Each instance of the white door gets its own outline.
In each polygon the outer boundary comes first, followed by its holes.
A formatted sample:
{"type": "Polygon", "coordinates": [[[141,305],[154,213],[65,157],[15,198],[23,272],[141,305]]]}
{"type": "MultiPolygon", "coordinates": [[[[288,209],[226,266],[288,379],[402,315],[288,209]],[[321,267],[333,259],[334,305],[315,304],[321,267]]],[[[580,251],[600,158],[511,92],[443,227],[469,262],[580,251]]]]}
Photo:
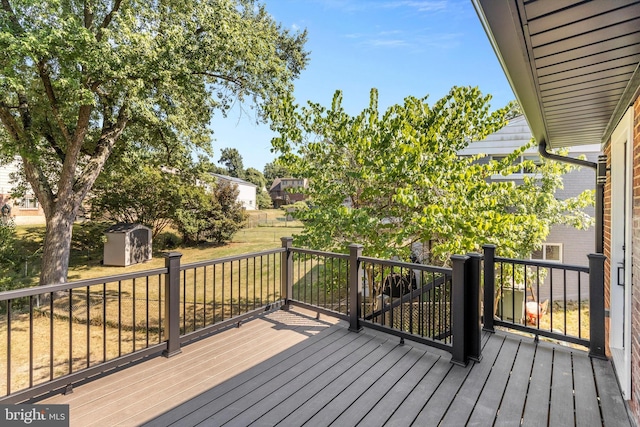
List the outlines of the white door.
{"type": "Polygon", "coordinates": [[[624,116],[612,135],[611,145],[611,225],[610,294],[611,298],[610,317],[610,347],[615,367],[624,397],[628,400],[631,396],[631,279],[632,265],[631,261],[632,211],[631,203],[632,199],[632,181],[633,141],[632,137],[633,123],[633,111],[631,107],[624,116]]]}

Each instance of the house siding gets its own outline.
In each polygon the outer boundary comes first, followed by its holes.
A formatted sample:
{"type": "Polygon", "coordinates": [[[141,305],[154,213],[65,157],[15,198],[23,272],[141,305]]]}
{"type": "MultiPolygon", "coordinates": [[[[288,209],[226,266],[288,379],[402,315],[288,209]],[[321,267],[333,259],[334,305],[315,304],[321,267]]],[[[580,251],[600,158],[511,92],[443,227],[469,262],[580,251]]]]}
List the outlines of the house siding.
{"type": "MultiPolygon", "coordinates": [[[[531,142],[531,131],[523,115],[510,120],[508,125],[481,141],[475,141],[458,153],[462,155],[486,154],[477,161],[483,164],[490,162],[492,155],[506,155],[531,142]]],[[[560,244],[562,248],[562,262],[567,264],[588,266],[588,254],[595,252],[595,226],[582,230],[563,225],[553,225],[544,243],[551,244],[560,244]]],[[[568,274],[565,279],[562,270],[554,270],[552,274],[548,274],[535,292],[539,301],[564,299],[586,301],[589,297],[588,282],[577,274],[568,274]],[[566,283],[566,287],[556,285],[560,283],[566,283]],[[552,281],[556,284],[552,289],[552,281]]],[[[562,176],[563,187],[558,189],[555,194],[556,198],[563,200],[577,196],[587,189],[595,190],[596,173],[594,169],[586,167],[582,167],[562,176]]],[[[573,157],[585,157],[589,162],[597,163],[600,152],[599,147],[593,146],[571,147],[569,155],[573,157]]],[[[518,185],[522,183],[522,173],[506,177],[494,176],[493,180],[509,180],[514,182],[518,185]]],[[[525,151],[523,155],[538,155],[537,146],[532,146],[525,151]]],[[[583,209],[587,214],[594,217],[596,212],[593,206],[583,209]]]]}
{"type": "Polygon", "coordinates": [[[18,161],[13,161],[13,162],[0,166],[0,206],[9,205],[11,208],[11,216],[17,225],[33,224],[45,224],[45,218],[44,213],[41,207],[33,208],[23,208],[11,198],[11,193],[14,186],[11,178],[11,174],[18,171],[20,165],[18,161]]]}
{"type": "Polygon", "coordinates": [[[632,219],[632,300],[631,316],[632,318],[631,331],[631,374],[632,378],[631,387],[631,399],[629,406],[635,420],[640,420],[640,304],[640,291],[638,287],[640,284],[640,98],[637,98],[634,104],[633,139],[633,196],[632,219]]]}

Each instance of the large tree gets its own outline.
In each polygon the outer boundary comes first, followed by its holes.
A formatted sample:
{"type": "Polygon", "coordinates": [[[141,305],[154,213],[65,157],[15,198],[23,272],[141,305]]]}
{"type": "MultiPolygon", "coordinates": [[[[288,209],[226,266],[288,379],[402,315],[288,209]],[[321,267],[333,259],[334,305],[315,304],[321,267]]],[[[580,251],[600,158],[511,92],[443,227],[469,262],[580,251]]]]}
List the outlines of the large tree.
{"type": "Polygon", "coordinates": [[[292,177],[290,173],[286,167],[276,161],[275,161],[265,164],[263,171],[265,178],[269,184],[273,182],[276,178],[281,178],[292,177]]]}
{"type": "Polygon", "coordinates": [[[209,149],[210,139],[209,122],[214,110],[225,112],[234,101],[247,101],[258,107],[258,118],[266,105],[292,90],[292,81],[306,65],[307,53],[303,50],[307,33],[291,33],[276,23],[263,6],[252,0],[166,0],[159,2],[131,0],[0,0],[0,153],[21,156],[26,178],[43,208],[47,224],[40,284],[58,283],[66,280],[73,220],[78,210],[114,149],[126,141],[137,141],[141,144],[161,144],[169,154],[184,147],[209,149]]]}
{"type": "Polygon", "coordinates": [[[230,176],[243,179],[245,175],[245,172],[242,157],[238,150],[234,148],[224,148],[221,152],[221,157],[219,163],[223,164],[226,168],[226,173],[230,176]]]}
{"type": "Polygon", "coordinates": [[[298,244],[320,249],[343,250],[352,242],[364,244],[366,253],[372,256],[400,256],[407,260],[412,243],[421,241],[428,249],[426,262],[447,263],[450,254],[478,251],[485,242],[497,244],[502,254],[508,256],[525,256],[544,241],[551,225],[561,223],[582,227],[589,225],[589,217],[581,210],[592,201],[592,193],[587,192],[576,198],[558,201],[553,194],[562,184],[561,175],[572,169],[569,165],[553,162],[518,164],[524,147],[501,161],[479,161],[480,157],[461,157],[457,153],[471,142],[480,140],[504,125],[509,106],[491,113],[488,102],[491,97],[482,95],[477,88],[455,87],[445,96],[431,105],[424,99],[407,97],[402,105],[394,105],[382,114],[378,111],[376,90],[372,90],[369,108],[354,116],[347,114],[341,106],[342,95],[337,91],[330,109],[311,103],[301,109],[285,99],[279,107],[286,112],[285,119],[276,126],[281,135],[272,142],[281,155],[280,160],[297,176],[309,177],[308,195],[315,208],[298,212],[306,227],[298,238],[298,244]],[[534,173],[517,186],[515,181],[490,179],[497,174],[509,175],[524,167],[534,173]]]}

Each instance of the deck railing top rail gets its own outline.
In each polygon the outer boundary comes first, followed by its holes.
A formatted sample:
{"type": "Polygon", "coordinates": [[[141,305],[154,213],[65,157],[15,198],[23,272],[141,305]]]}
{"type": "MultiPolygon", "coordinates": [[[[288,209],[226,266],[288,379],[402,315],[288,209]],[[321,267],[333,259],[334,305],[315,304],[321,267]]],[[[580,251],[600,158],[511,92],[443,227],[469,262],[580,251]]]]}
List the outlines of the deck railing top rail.
{"type": "Polygon", "coordinates": [[[35,286],[27,288],[0,292],[0,301],[14,300],[20,298],[64,291],[83,287],[87,287],[107,283],[111,283],[165,274],[167,273],[167,268],[159,268],[155,269],[109,276],[105,276],[51,285],[35,286]]]}
{"type": "Polygon", "coordinates": [[[452,272],[452,268],[421,264],[410,263],[401,261],[391,260],[387,260],[363,256],[358,259],[363,262],[392,267],[399,267],[405,269],[412,270],[416,270],[434,273],[448,274],[449,276],[452,272]]]}
{"type": "Polygon", "coordinates": [[[250,258],[254,258],[264,256],[281,253],[287,249],[281,248],[275,248],[275,249],[250,253],[230,256],[207,260],[184,264],[181,264],[180,271],[186,270],[208,266],[243,260],[250,258]]]}
{"type": "Polygon", "coordinates": [[[315,250],[302,248],[292,247],[291,249],[293,252],[311,255],[320,256],[324,256],[331,257],[337,259],[349,259],[349,255],[347,254],[315,250]]]}
{"type": "Polygon", "coordinates": [[[494,259],[496,263],[502,262],[517,265],[521,265],[538,267],[542,267],[552,269],[561,269],[569,271],[575,271],[589,273],[589,266],[574,265],[551,261],[516,259],[496,256],[494,259]]]}

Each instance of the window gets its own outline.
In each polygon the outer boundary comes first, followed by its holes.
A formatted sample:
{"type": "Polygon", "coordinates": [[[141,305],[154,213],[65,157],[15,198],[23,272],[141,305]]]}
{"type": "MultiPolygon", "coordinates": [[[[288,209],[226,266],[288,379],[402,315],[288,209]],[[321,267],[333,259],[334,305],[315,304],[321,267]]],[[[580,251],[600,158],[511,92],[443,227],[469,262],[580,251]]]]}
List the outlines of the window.
{"type": "MultiPolygon", "coordinates": [[[[537,167],[539,167],[542,163],[539,155],[533,154],[527,154],[519,156],[516,160],[514,164],[520,164],[520,170],[513,173],[520,174],[532,174],[536,172],[537,167]],[[532,167],[528,165],[521,165],[525,161],[532,161],[535,165],[532,167]]],[[[504,155],[493,155],[490,159],[497,161],[501,161],[503,160],[508,156],[504,155]]]]}
{"type": "Polygon", "coordinates": [[[23,209],[38,209],[39,205],[39,204],[35,196],[31,195],[25,195],[22,199],[20,203],[20,208],[23,209]]]}
{"type": "Polygon", "coordinates": [[[562,262],[562,245],[553,243],[547,243],[543,244],[540,250],[533,251],[531,255],[531,259],[540,260],[562,262]]]}

